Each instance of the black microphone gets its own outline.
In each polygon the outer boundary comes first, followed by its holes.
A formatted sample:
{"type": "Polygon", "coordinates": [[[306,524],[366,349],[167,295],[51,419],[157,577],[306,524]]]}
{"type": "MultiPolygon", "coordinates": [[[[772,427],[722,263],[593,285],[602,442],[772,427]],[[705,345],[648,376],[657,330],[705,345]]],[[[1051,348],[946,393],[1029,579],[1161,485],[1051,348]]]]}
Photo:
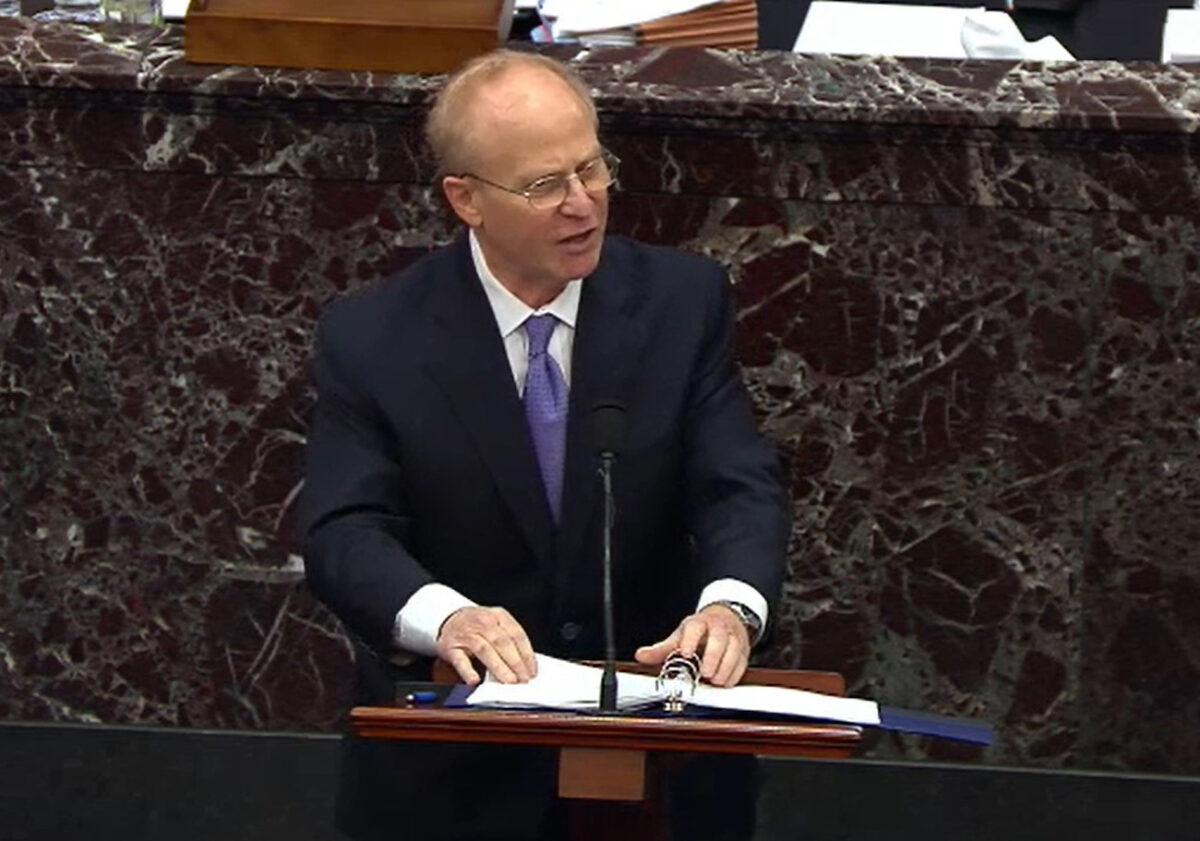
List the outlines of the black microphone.
{"type": "Polygon", "coordinates": [[[594,403],[591,411],[593,449],[598,459],[598,475],[602,483],[604,499],[603,508],[603,599],[606,653],[605,664],[601,681],[599,709],[601,713],[615,713],[617,709],[617,681],[615,667],[615,639],[612,594],[612,536],[615,520],[615,504],[612,486],[612,468],[623,447],[625,432],[625,405],[617,401],[603,400],[594,403]]]}

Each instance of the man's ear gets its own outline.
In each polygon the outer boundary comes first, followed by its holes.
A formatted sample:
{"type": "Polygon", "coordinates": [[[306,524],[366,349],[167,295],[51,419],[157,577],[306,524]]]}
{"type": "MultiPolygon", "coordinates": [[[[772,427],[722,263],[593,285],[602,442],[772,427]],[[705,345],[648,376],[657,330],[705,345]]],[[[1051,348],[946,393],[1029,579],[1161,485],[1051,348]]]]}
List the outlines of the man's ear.
{"type": "Polygon", "coordinates": [[[472,184],[466,179],[454,176],[444,176],[441,183],[443,191],[454,212],[464,223],[473,228],[479,226],[482,221],[482,215],[477,205],[477,193],[472,184]]]}

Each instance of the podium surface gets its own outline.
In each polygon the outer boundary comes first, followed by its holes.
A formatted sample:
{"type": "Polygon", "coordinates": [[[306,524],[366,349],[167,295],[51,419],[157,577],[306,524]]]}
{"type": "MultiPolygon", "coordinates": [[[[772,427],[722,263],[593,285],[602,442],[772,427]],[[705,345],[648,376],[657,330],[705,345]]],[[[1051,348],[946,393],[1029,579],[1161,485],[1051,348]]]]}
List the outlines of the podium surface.
{"type": "MultiPolygon", "coordinates": [[[[466,707],[417,706],[398,704],[394,706],[353,708],[350,714],[351,728],[360,739],[514,745],[559,748],[558,794],[562,799],[639,802],[653,797],[656,788],[652,774],[647,776],[647,755],[689,753],[730,754],[833,759],[848,758],[860,742],[861,728],[852,725],[817,723],[806,720],[744,720],[651,711],[605,716],[575,712],[531,710],[500,710],[466,707]]],[[[744,684],[774,685],[838,695],[844,694],[844,680],[837,673],[758,669],[749,669],[744,684]]],[[[646,668],[623,663],[622,670],[646,672],[646,668]]],[[[447,670],[439,670],[434,679],[449,680],[447,670]]]]}
{"type": "Polygon", "coordinates": [[[860,740],[860,728],[848,725],[704,718],[683,714],[659,717],[635,715],[599,716],[572,712],[398,707],[356,707],[350,712],[351,724],[357,736],[370,739],[527,745],[567,748],[596,748],[680,752],[720,753],[839,758],[849,756],[860,740]]]}

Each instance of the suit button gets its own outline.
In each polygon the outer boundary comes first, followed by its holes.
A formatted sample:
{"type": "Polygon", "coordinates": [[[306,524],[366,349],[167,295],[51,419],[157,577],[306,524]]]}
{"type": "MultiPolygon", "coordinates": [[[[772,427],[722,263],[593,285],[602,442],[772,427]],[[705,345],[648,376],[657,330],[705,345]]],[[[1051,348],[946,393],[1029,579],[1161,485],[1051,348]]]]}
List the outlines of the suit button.
{"type": "Polygon", "coordinates": [[[582,631],[582,627],[578,623],[572,622],[565,622],[560,629],[560,634],[563,640],[570,642],[576,640],[582,631]]]}

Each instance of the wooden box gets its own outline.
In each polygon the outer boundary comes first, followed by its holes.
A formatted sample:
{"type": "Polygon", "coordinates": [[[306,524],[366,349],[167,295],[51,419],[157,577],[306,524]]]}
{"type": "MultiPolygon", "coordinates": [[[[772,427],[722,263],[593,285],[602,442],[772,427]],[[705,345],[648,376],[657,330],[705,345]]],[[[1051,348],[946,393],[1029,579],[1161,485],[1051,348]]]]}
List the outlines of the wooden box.
{"type": "Polygon", "coordinates": [[[191,62],[259,66],[413,73],[441,73],[451,71],[470,58],[496,48],[508,38],[514,0],[191,0],[185,25],[185,57],[191,62]]]}

